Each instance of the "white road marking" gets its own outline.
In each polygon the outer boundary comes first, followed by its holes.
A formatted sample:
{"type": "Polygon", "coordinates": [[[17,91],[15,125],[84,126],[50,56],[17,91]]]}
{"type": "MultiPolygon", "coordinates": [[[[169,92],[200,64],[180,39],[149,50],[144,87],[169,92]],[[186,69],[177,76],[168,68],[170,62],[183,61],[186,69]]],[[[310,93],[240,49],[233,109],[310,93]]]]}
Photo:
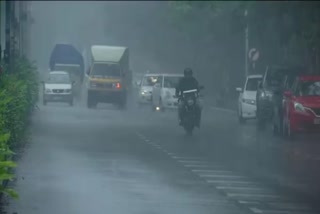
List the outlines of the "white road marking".
{"type": "Polygon", "coordinates": [[[236,175],[223,175],[219,174],[221,175],[217,174],[199,174],[200,177],[204,177],[205,179],[205,177],[210,178],[221,178],[223,179],[230,178],[243,179],[247,177],[236,175]]]}
{"type": "Polygon", "coordinates": [[[233,174],[233,172],[231,171],[225,170],[221,170],[207,169],[209,170],[203,169],[192,169],[191,171],[195,173],[215,173],[220,174],[218,173],[229,174],[233,174]]]}
{"type": "Polygon", "coordinates": [[[263,213],[262,210],[261,210],[257,208],[253,207],[254,208],[248,208],[254,213],[260,214],[263,213]]]}
{"type": "Polygon", "coordinates": [[[216,184],[224,184],[226,185],[231,184],[229,185],[236,184],[245,184],[254,185],[258,185],[258,183],[250,181],[240,181],[224,180],[205,180],[209,183],[216,184]]]}
{"type": "Polygon", "coordinates": [[[248,201],[242,200],[238,200],[238,203],[243,204],[253,204],[258,205],[262,203],[255,201],[248,201]]]}
{"type": "Polygon", "coordinates": [[[182,163],[191,164],[195,163],[196,165],[197,163],[204,164],[208,164],[208,162],[207,161],[195,160],[178,160],[178,162],[182,163]]]}
{"type": "Polygon", "coordinates": [[[212,168],[212,166],[209,166],[205,164],[206,165],[201,164],[203,165],[199,164],[185,164],[184,167],[193,168],[212,168]]]}
{"type": "Polygon", "coordinates": [[[267,191],[266,189],[259,187],[242,187],[226,186],[216,186],[217,189],[226,190],[240,190],[249,191],[256,190],[267,191]]]}
{"type": "Polygon", "coordinates": [[[311,208],[305,204],[290,203],[282,202],[269,202],[268,204],[273,207],[277,208],[278,209],[295,210],[311,210],[311,208]]]}
{"type": "Polygon", "coordinates": [[[248,193],[226,193],[228,197],[245,197],[260,198],[258,197],[263,198],[267,198],[280,199],[284,199],[284,197],[278,195],[270,194],[264,194],[248,193]]]}
{"type": "Polygon", "coordinates": [[[171,157],[175,159],[186,160],[204,160],[204,158],[194,157],[185,157],[177,156],[173,156],[171,157]]]}

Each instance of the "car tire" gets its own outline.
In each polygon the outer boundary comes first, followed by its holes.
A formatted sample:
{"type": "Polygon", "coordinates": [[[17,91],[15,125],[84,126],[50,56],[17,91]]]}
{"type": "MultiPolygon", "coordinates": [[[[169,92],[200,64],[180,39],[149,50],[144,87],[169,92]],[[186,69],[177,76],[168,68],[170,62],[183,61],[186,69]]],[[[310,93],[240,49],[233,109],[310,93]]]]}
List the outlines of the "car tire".
{"type": "Polygon", "coordinates": [[[159,105],[160,109],[161,112],[165,112],[165,109],[162,103],[162,99],[160,97],[159,101],[159,105]]]}

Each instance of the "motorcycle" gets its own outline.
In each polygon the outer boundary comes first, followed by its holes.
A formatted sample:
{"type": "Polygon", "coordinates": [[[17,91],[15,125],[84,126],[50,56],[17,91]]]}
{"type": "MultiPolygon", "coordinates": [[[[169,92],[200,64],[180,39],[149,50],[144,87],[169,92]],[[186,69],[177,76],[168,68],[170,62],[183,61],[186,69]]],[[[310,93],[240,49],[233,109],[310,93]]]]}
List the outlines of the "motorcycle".
{"type": "MultiPolygon", "coordinates": [[[[196,112],[196,103],[198,99],[199,96],[200,98],[199,92],[197,89],[193,89],[191,90],[183,91],[181,95],[179,97],[179,101],[182,100],[184,104],[183,109],[184,107],[183,112],[184,110],[182,121],[182,125],[188,135],[192,135],[194,128],[196,124],[197,117],[196,112]]],[[[203,87],[200,87],[200,89],[203,89],[203,87]]]]}

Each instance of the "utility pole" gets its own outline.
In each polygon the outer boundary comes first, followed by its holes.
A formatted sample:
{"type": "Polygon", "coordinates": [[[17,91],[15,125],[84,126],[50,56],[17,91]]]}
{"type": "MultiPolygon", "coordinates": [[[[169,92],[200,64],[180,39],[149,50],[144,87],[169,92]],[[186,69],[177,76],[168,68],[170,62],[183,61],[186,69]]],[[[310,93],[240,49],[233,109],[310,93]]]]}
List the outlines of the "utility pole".
{"type": "Polygon", "coordinates": [[[245,24],[246,22],[245,31],[245,56],[244,54],[245,58],[245,76],[247,77],[249,73],[248,64],[248,59],[249,43],[249,31],[248,20],[247,16],[248,18],[248,12],[246,8],[244,15],[245,17],[245,24]]]}
{"type": "Polygon", "coordinates": [[[12,1],[5,1],[5,45],[4,56],[4,60],[6,64],[10,64],[11,60],[11,16],[12,18],[11,11],[12,1]]]}

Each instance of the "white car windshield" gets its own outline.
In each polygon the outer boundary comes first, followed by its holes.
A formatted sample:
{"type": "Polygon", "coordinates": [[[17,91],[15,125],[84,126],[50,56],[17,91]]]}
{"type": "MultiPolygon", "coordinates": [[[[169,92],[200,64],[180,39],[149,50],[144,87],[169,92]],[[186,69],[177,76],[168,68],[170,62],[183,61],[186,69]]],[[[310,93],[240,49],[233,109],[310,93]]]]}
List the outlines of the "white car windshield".
{"type": "Polygon", "coordinates": [[[260,78],[249,78],[247,82],[245,90],[248,91],[257,91],[258,86],[258,82],[262,79],[260,78]]]}
{"type": "Polygon", "coordinates": [[[182,78],[179,76],[166,76],[168,77],[164,77],[164,88],[176,88],[176,85],[177,87],[179,80],[182,78]]]}
{"type": "Polygon", "coordinates": [[[91,76],[95,76],[112,77],[120,77],[120,69],[118,65],[116,64],[110,64],[96,63],[98,64],[94,64],[93,69],[91,73],[91,76]]]}
{"type": "Polygon", "coordinates": [[[47,81],[49,83],[70,83],[70,78],[68,74],[59,73],[55,73],[53,74],[49,74],[49,77],[47,81]]]}
{"type": "Polygon", "coordinates": [[[157,83],[160,83],[160,76],[145,76],[142,81],[142,86],[153,86],[157,83]]]}

